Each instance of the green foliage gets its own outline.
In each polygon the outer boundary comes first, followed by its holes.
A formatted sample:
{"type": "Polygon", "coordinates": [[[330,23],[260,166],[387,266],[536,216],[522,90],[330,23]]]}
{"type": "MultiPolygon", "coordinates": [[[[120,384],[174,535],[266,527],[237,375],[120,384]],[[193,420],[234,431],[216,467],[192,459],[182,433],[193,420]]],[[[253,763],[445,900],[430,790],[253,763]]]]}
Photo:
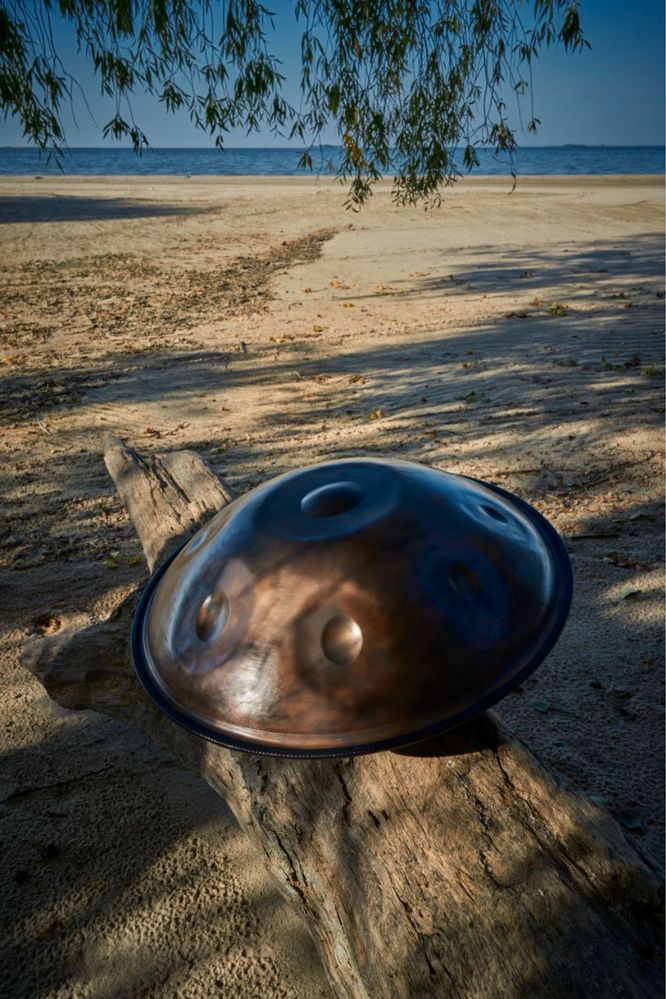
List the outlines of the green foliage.
{"type": "MultiPolygon", "coordinates": [[[[584,47],[576,0],[377,0],[293,0],[294,25],[301,34],[300,107],[294,108],[284,97],[280,63],[268,48],[273,22],[271,11],[254,0],[5,0],[0,0],[0,106],[5,114],[18,116],[26,138],[60,158],[65,141],[61,116],[62,104],[74,100],[77,85],[54,47],[53,19],[65,21],[98,75],[102,91],[113,103],[116,111],[103,128],[103,135],[130,141],[137,152],[148,145],[148,137],[132,115],[132,95],[141,90],[155,95],[170,112],[184,112],[221,147],[229,129],[255,130],[266,124],[277,134],[304,142],[302,166],[313,169],[313,152],[326,128],[337,126],[343,149],[334,170],[350,184],[349,204],[355,208],[366,200],[376,179],[389,172],[395,174],[394,197],[400,203],[438,204],[443,186],[478,164],[476,148],[485,144],[511,156],[517,143],[507,120],[504,95],[512,90],[519,98],[529,90],[532,61],[544,45],[559,43],[571,51],[584,47]]],[[[539,124],[532,111],[526,128],[533,132],[539,124]]]]}

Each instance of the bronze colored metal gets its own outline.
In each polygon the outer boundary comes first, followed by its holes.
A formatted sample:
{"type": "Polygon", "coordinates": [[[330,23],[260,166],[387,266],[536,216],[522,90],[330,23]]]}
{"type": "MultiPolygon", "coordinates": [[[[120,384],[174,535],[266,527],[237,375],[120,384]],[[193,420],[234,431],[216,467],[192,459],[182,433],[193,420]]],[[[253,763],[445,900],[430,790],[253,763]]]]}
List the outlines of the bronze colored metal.
{"type": "Polygon", "coordinates": [[[176,721],[207,738],[233,747],[284,756],[346,755],[407,744],[456,726],[500,699],[537,667],[556,641],[569,611],[572,573],[564,544],[549,523],[529,505],[499,488],[472,479],[401,461],[345,460],[321,464],[275,478],[232,503],[209,522],[152,578],[136,614],[133,642],[136,669],[147,691],[176,721]]]}

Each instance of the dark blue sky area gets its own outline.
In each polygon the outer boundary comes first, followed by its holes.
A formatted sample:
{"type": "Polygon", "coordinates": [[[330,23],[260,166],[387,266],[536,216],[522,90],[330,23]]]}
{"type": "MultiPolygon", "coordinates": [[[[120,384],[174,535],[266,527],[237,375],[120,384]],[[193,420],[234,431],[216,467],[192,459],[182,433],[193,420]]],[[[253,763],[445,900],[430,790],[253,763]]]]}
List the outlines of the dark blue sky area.
{"type": "MultiPolygon", "coordinates": [[[[522,145],[555,145],[570,143],[621,145],[660,145],[664,143],[664,6],[662,0],[582,0],[580,10],[583,29],[593,49],[570,55],[558,48],[545,51],[535,64],[533,82],[535,113],[542,123],[536,137],[520,134],[518,115],[508,107],[522,145]]],[[[78,53],[65,25],[56,24],[56,45],[67,67],[83,86],[94,121],[81,100],[76,103],[76,120],[68,113],[63,116],[70,146],[102,146],[101,127],[114,114],[111,104],[100,96],[99,83],[78,53]]],[[[186,114],[169,115],[157,101],[138,94],[133,100],[134,115],[155,147],[183,147],[212,146],[211,139],[193,128],[186,114]]],[[[271,6],[277,12],[273,51],[282,59],[287,82],[285,93],[293,102],[298,98],[299,28],[293,16],[291,3],[281,0],[271,6]]],[[[285,146],[287,142],[264,129],[247,137],[244,133],[230,133],[225,143],[230,146],[285,146]]],[[[19,124],[11,119],[0,127],[0,145],[19,145],[24,143],[19,124]]],[[[332,130],[323,139],[335,143],[338,138],[332,130]]],[[[524,120],[529,117],[529,105],[525,104],[524,120]]]]}

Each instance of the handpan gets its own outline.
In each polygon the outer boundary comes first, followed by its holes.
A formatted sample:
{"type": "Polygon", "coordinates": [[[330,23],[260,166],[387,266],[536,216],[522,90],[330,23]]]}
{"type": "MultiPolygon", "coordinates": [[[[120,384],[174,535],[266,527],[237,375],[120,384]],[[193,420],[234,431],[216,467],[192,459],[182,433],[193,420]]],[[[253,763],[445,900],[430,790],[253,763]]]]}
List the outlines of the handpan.
{"type": "Polygon", "coordinates": [[[530,505],[494,485],[408,462],[358,459],[323,463],[280,476],[248,492],[211,519],[151,578],[137,609],[133,627],[133,653],[137,673],[146,691],[170,717],[200,736],[229,747],[280,756],[344,756],[406,745],[455,727],[500,700],[534,670],[552,648],[564,624],[571,600],[571,569],[565,546],[553,527],[530,505]]]}

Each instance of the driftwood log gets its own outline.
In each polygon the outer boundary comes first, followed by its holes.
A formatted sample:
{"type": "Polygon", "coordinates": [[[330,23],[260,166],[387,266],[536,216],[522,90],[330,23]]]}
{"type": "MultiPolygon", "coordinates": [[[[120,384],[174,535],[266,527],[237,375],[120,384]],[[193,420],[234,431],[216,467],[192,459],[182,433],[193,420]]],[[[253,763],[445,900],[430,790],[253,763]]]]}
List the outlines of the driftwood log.
{"type": "MultiPolygon", "coordinates": [[[[176,726],[153,705],[135,680],[128,644],[135,597],[131,597],[106,621],[78,632],[36,640],[26,651],[25,663],[55,701],[72,710],[90,709],[123,719],[140,729],[197,772],[228,801],[242,827],[258,841],[271,871],[307,921],[336,996],[379,999],[405,997],[646,997],[661,995],[661,880],[631,846],[614,819],[550,773],[489,713],[455,734],[410,749],[342,760],[283,760],[232,751],[207,743],[176,726]]],[[[150,570],[229,499],[229,491],[195,453],[183,452],[144,459],[116,438],[108,437],[105,461],[140,538],[150,570]]]]}

